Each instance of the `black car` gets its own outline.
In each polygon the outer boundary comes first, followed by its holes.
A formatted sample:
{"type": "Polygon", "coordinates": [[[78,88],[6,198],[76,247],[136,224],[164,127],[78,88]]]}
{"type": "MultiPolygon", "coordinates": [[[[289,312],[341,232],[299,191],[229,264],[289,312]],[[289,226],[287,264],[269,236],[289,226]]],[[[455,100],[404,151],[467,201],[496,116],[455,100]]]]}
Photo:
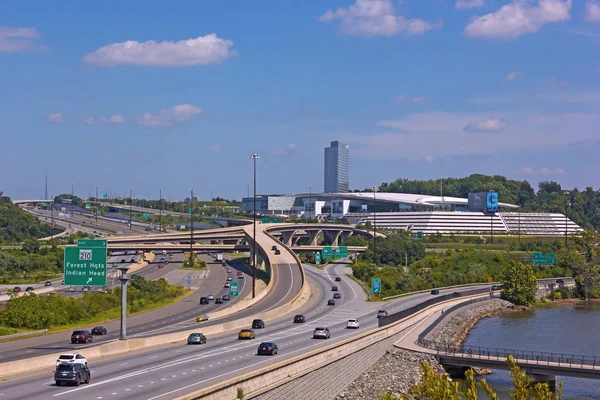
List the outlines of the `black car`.
{"type": "Polygon", "coordinates": [[[558,284],[563,284],[565,283],[563,279],[557,279],[556,282],[558,284]]]}
{"type": "Polygon", "coordinates": [[[275,343],[271,342],[262,342],[258,347],[257,354],[260,355],[274,355],[278,354],[278,347],[275,343]]]}
{"type": "Polygon", "coordinates": [[[341,280],[341,276],[340,278],[339,276],[335,278],[335,280],[336,282],[340,282],[341,280]]]}
{"type": "Polygon", "coordinates": [[[91,342],[93,341],[93,337],[91,333],[89,331],[85,330],[77,330],[72,332],[71,338],[71,342],[72,344],[79,343],[86,343],[91,342]]]}
{"type": "Polygon", "coordinates": [[[336,303],[334,299],[329,299],[327,303],[328,306],[334,306],[336,303]]]}
{"type": "Polygon", "coordinates": [[[274,254],[276,255],[280,255],[281,253],[279,249],[276,249],[274,254]]]}
{"type": "Polygon", "coordinates": [[[50,281],[46,281],[45,284],[45,286],[52,286],[52,282],[50,281]]]}
{"type": "Polygon", "coordinates": [[[200,300],[199,304],[201,305],[205,304],[209,304],[209,302],[208,297],[201,297],[200,300]]]}
{"type": "Polygon", "coordinates": [[[306,317],[303,315],[295,315],[293,322],[296,323],[305,323],[306,321],[306,317]]]}
{"type": "Polygon", "coordinates": [[[215,304],[223,304],[223,302],[222,298],[218,297],[216,298],[215,299],[215,304]]]}
{"type": "Polygon", "coordinates": [[[72,363],[65,363],[57,366],[55,372],[54,377],[56,385],[59,386],[63,383],[73,383],[78,387],[82,382],[89,383],[91,379],[91,375],[90,371],[86,366],[82,364],[72,363]]]}
{"type": "Polygon", "coordinates": [[[333,285],[331,290],[334,291],[338,291],[338,287],[335,285],[333,285]]]}
{"type": "Polygon", "coordinates": [[[499,290],[501,289],[501,285],[492,285],[491,289],[494,290],[499,290]]]}
{"type": "Polygon", "coordinates": [[[106,335],[107,333],[107,329],[103,326],[97,326],[93,328],[92,327],[91,334],[94,335],[106,335]]]}
{"type": "Polygon", "coordinates": [[[205,336],[201,333],[191,333],[188,338],[187,340],[187,344],[205,344],[207,340],[205,336]]]}
{"type": "Polygon", "coordinates": [[[252,329],[261,329],[265,328],[265,324],[263,320],[259,319],[254,319],[252,323],[252,329]]]}
{"type": "Polygon", "coordinates": [[[222,300],[225,301],[230,301],[230,296],[228,295],[223,295],[222,300]]]}
{"type": "Polygon", "coordinates": [[[439,290],[437,289],[435,289],[431,291],[431,294],[434,295],[439,295],[439,290]]]}
{"type": "Polygon", "coordinates": [[[276,251],[277,250],[277,246],[275,245],[272,246],[272,251],[276,251]]]}
{"type": "Polygon", "coordinates": [[[333,298],[336,299],[341,299],[341,294],[339,293],[334,293],[333,298]]]}
{"type": "Polygon", "coordinates": [[[34,291],[34,288],[32,287],[27,287],[25,290],[25,292],[29,292],[34,291]]]}

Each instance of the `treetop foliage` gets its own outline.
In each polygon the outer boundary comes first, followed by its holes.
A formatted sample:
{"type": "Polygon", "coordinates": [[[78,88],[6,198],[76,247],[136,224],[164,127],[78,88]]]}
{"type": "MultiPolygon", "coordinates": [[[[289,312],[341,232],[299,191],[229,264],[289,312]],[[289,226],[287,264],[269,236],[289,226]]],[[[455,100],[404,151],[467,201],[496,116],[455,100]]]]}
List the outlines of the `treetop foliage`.
{"type": "Polygon", "coordinates": [[[20,209],[18,206],[14,205],[9,197],[0,197],[0,242],[20,242],[26,239],[35,239],[50,236],[50,227],[40,222],[33,216],[20,209]]]}

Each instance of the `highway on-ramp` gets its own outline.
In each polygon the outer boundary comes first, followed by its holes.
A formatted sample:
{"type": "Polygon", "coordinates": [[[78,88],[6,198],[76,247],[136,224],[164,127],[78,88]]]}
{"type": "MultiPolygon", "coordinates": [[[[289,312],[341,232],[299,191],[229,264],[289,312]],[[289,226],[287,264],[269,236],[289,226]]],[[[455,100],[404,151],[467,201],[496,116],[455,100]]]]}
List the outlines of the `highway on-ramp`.
{"type": "MultiPolygon", "coordinates": [[[[308,321],[304,324],[293,324],[291,315],[283,316],[278,321],[268,322],[266,329],[256,330],[258,339],[250,341],[237,340],[237,331],[208,337],[208,343],[204,345],[186,345],[184,340],[178,344],[91,363],[92,382],[78,387],[55,386],[51,370],[33,376],[25,377],[0,384],[0,394],[9,398],[46,399],[142,399],[147,400],[170,399],[262,367],[346,338],[377,326],[376,311],[383,307],[391,313],[410,307],[432,297],[428,292],[400,299],[388,304],[366,302],[366,295],[356,283],[343,274],[347,271],[345,265],[335,264],[321,270],[311,267],[306,268],[312,291],[311,301],[298,312],[306,314],[308,321]],[[261,341],[272,341],[279,345],[279,356],[256,356],[256,348],[261,341]],[[329,340],[312,339],[312,330],[317,326],[328,326],[332,336],[329,340]],[[326,306],[326,300],[332,297],[331,285],[337,285],[343,297],[334,306],[326,306]],[[362,327],[357,330],[346,329],[347,318],[358,318],[362,327]],[[341,276],[341,282],[335,282],[335,276],[341,276]]],[[[440,290],[443,294],[463,289],[440,290]]]]}

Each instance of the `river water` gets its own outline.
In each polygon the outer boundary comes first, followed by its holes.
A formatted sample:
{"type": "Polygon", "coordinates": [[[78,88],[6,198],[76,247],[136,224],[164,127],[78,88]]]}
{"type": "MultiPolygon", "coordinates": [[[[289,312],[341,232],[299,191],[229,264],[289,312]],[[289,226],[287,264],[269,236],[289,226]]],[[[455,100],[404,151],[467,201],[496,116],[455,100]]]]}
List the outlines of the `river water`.
{"type": "MultiPolygon", "coordinates": [[[[600,357],[600,303],[546,308],[523,311],[487,318],[481,321],[477,325],[470,333],[465,343],[465,347],[474,346],[484,346],[550,352],[595,356],[600,357]]],[[[563,381],[564,385],[563,399],[600,399],[600,380],[565,377],[557,377],[557,381],[563,381]]],[[[507,371],[495,370],[493,374],[484,378],[499,392],[500,399],[508,399],[508,392],[512,389],[510,377],[507,371]]]]}

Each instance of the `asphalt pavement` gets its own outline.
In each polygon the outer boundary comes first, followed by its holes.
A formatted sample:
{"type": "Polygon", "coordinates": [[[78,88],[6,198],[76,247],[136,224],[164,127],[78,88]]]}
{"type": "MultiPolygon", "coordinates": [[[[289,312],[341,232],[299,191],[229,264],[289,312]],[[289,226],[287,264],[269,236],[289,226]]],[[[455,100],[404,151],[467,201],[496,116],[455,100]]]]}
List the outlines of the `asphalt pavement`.
{"type": "MultiPolygon", "coordinates": [[[[3,398],[52,399],[143,399],[147,400],[170,399],[227,379],[352,336],[377,326],[376,311],[382,307],[392,313],[410,307],[432,297],[429,293],[402,298],[390,303],[366,302],[366,295],[358,285],[344,274],[346,265],[335,264],[321,270],[309,266],[305,269],[315,293],[304,311],[308,321],[303,324],[293,324],[291,315],[283,316],[279,321],[268,323],[265,329],[256,330],[257,340],[239,341],[235,332],[222,335],[209,336],[206,345],[188,345],[184,343],[98,362],[91,363],[92,381],[79,387],[55,387],[51,369],[44,373],[0,384],[0,394],[3,398]],[[274,341],[279,347],[279,356],[256,356],[256,348],[261,341],[274,341]],[[329,340],[312,339],[312,331],[316,326],[329,326],[332,336],[329,340]],[[335,306],[327,306],[326,301],[332,296],[331,285],[337,285],[342,296],[335,306]],[[359,318],[360,330],[345,329],[347,318],[359,318]],[[342,282],[334,282],[335,276],[341,276],[342,282]]],[[[457,289],[441,290],[450,293],[457,289]]]]}

